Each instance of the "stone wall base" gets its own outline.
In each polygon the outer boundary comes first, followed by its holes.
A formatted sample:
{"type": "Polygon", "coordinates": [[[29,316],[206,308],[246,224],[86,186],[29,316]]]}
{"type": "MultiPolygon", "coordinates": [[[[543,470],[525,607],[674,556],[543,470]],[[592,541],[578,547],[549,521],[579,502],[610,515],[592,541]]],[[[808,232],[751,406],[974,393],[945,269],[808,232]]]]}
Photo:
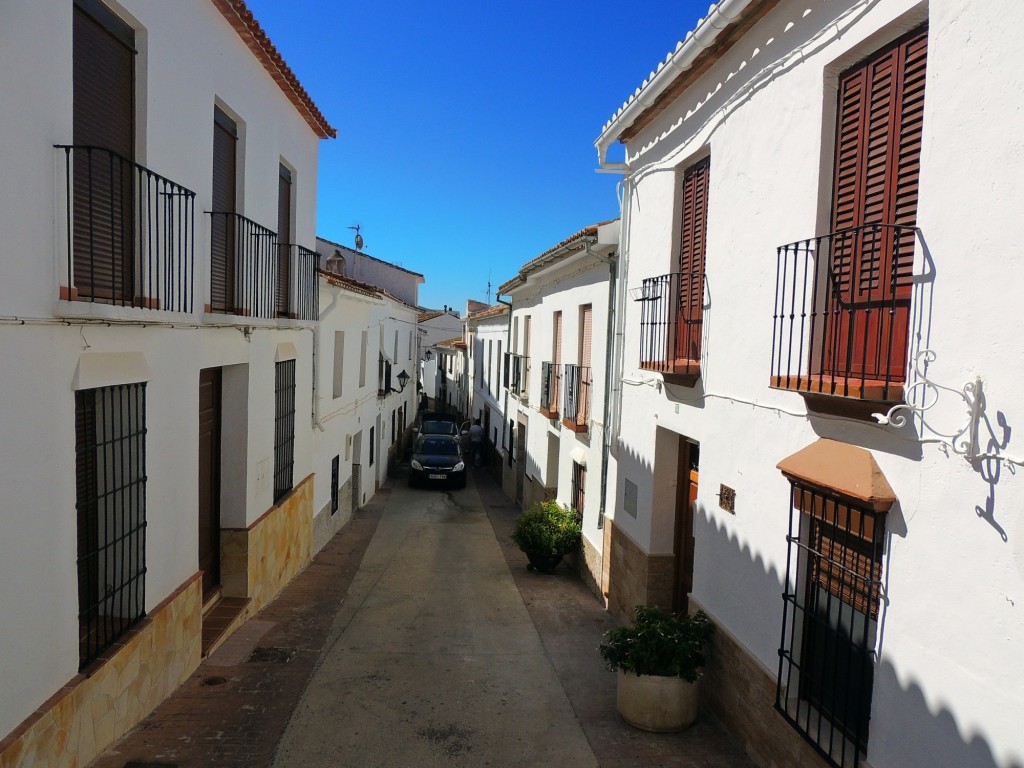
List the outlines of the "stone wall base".
{"type": "MultiPolygon", "coordinates": [[[[798,732],[791,727],[774,708],[776,689],[775,674],[768,670],[711,616],[717,628],[713,637],[711,653],[701,683],[701,704],[739,743],[750,757],[762,768],[825,768],[826,763],[798,732]]],[[[691,611],[702,607],[691,596],[690,603],[691,611]]]]}
{"type": "Polygon", "coordinates": [[[675,565],[675,555],[649,555],[621,529],[615,526],[613,519],[605,518],[606,540],[604,577],[606,586],[608,609],[616,618],[625,623],[631,621],[636,606],[640,604],[658,606],[671,609],[673,596],[675,565]]]}
{"type": "Polygon", "coordinates": [[[339,509],[332,514],[330,507],[330,502],[314,517],[312,527],[312,544],[311,555],[318,553],[342,527],[350,521],[352,516],[352,481],[350,477],[339,489],[339,509]]]}
{"type": "Polygon", "coordinates": [[[134,727],[198,668],[201,654],[201,574],[197,573],[157,606],[110,651],[110,658],[72,680],[0,742],[0,768],[72,768],[86,765],[111,744],[134,727]]]}
{"type": "Polygon", "coordinates": [[[289,581],[310,563],[313,535],[313,475],[309,475],[276,505],[246,529],[222,529],[222,559],[221,563],[223,594],[227,597],[249,597],[245,618],[249,618],[268,604],[289,581]]]}
{"type": "Polygon", "coordinates": [[[604,603],[604,596],[601,590],[601,578],[603,563],[602,554],[584,534],[582,538],[580,549],[567,558],[570,566],[574,568],[582,582],[604,603]]]}

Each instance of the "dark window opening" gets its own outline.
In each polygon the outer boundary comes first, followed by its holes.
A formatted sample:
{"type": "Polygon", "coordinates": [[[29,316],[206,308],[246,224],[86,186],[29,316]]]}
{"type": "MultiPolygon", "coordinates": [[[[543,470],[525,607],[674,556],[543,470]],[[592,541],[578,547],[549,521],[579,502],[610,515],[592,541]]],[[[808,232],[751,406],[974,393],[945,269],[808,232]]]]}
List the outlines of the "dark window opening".
{"type": "Polygon", "coordinates": [[[375,452],[375,428],[371,426],[369,433],[369,466],[372,466],[374,464],[375,452]]]}
{"type": "Polygon", "coordinates": [[[577,517],[582,520],[584,509],[585,496],[586,466],[578,463],[574,461],[572,469],[571,490],[571,508],[577,513],[577,517]]]}
{"type": "Polygon", "coordinates": [[[293,488],[294,442],[295,396],[295,359],[275,363],[275,430],[274,453],[274,503],[278,501],[293,488]]]}
{"type": "Polygon", "coordinates": [[[76,392],[76,481],[78,598],[79,612],[79,670],[84,668],[108,649],[133,625],[145,615],[146,483],[146,403],[144,382],[76,392]]]}
{"type": "Polygon", "coordinates": [[[340,456],[335,456],[332,461],[331,478],[331,515],[337,512],[340,506],[339,490],[340,472],[340,456]]]}

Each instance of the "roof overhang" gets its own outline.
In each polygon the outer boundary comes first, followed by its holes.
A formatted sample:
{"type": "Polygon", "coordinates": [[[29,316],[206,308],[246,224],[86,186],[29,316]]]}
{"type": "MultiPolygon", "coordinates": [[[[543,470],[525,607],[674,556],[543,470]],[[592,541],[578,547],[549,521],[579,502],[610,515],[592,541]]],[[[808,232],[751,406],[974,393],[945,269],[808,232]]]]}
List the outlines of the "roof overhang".
{"type": "Polygon", "coordinates": [[[582,252],[599,254],[603,257],[608,257],[617,249],[618,239],[618,220],[615,219],[595,224],[580,230],[525,264],[521,267],[517,276],[500,285],[497,294],[506,294],[526,284],[530,276],[541,272],[550,267],[561,264],[582,252]]]}
{"type": "Polygon", "coordinates": [[[670,103],[718,60],[723,54],[776,4],[779,0],[722,0],[710,7],[709,12],[644,81],[605,125],[595,143],[600,165],[605,166],[608,148],[616,141],[625,143],[662,112],[670,103]]]}

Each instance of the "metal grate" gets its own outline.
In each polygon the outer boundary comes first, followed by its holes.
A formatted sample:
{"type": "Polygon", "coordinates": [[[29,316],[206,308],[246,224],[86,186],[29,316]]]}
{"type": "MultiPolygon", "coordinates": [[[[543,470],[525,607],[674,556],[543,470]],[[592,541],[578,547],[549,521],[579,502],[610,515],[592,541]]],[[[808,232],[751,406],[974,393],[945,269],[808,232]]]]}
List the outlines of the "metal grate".
{"type": "Polygon", "coordinates": [[[293,488],[294,443],[295,393],[295,359],[278,362],[275,365],[275,431],[274,454],[274,499],[275,503],[293,488]]]}
{"type": "Polygon", "coordinates": [[[114,644],[133,625],[145,615],[146,485],[145,436],[146,391],[144,382],[76,392],[76,492],[78,553],[77,557],[80,641],[79,646],[79,665],[80,671],[114,644]]]}
{"type": "Polygon", "coordinates": [[[571,364],[564,364],[564,408],[562,412],[563,422],[579,431],[587,431],[590,415],[591,379],[591,367],[571,364]]]}
{"type": "Polygon", "coordinates": [[[572,468],[571,491],[571,502],[572,508],[577,514],[578,519],[582,521],[584,510],[585,495],[586,467],[574,461],[572,468]]]}
{"type": "Polygon", "coordinates": [[[880,599],[881,565],[885,524],[884,514],[852,503],[825,490],[793,481],[786,583],[775,709],[835,768],[857,768],[867,746],[875,653],[874,648],[880,599]]]}

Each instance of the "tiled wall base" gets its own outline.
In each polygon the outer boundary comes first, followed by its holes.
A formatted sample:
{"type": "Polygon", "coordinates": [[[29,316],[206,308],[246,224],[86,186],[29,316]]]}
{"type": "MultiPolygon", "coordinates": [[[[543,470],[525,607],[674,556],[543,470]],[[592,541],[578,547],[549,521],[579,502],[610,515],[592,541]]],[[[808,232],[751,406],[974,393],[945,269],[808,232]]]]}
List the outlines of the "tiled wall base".
{"type": "Polygon", "coordinates": [[[312,546],[311,555],[315,555],[352,517],[352,481],[350,477],[339,489],[339,509],[332,514],[329,502],[315,517],[313,521],[312,546]]]}
{"type": "Polygon", "coordinates": [[[288,494],[279,505],[272,508],[247,529],[222,529],[222,583],[224,596],[250,598],[246,618],[261,610],[286,584],[310,562],[312,546],[313,500],[313,475],[309,475],[288,494]]]}
{"type": "MultiPolygon", "coordinates": [[[[813,749],[774,709],[776,686],[775,675],[768,670],[716,621],[718,628],[713,638],[712,648],[700,687],[702,704],[742,746],[750,757],[762,768],[824,768],[826,763],[813,749]]],[[[690,611],[702,608],[691,596],[690,611]]]]}
{"type": "Polygon", "coordinates": [[[577,572],[578,576],[591,591],[603,601],[604,597],[601,592],[600,580],[603,566],[601,553],[584,534],[579,551],[570,556],[569,563],[577,572]]]}
{"type": "Polygon", "coordinates": [[[201,577],[197,574],[150,612],[146,619],[128,635],[119,649],[88,676],[78,675],[0,742],[0,768],[72,768],[85,765],[139,722],[184,681],[199,666],[201,639],[201,577]]]}
{"type": "Polygon", "coordinates": [[[605,589],[607,593],[608,610],[623,623],[631,621],[636,604],[653,605],[671,608],[675,567],[675,557],[671,555],[648,555],[627,535],[614,525],[614,520],[606,518],[606,548],[605,589]]]}

